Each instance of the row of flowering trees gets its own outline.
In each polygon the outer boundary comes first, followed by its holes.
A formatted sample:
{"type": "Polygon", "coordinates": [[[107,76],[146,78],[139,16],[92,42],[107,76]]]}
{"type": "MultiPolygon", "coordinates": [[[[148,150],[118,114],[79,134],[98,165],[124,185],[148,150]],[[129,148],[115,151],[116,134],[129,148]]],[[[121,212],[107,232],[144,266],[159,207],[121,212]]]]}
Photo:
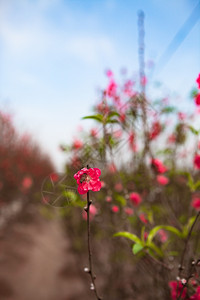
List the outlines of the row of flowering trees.
{"type": "MultiPolygon", "coordinates": [[[[100,94],[100,100],[94,108],[94,113],[84,118],[94,120],[97,124],[87,133],[82,130],[79,137],[75,138],[71,145],[62,145],[61,149],[67,152],[68,160],[66,167],[67,183],[62,191],[62,195],[66,201],[60,209],[61,214],[65,216],[68,235],[71,239],[72,245],[81,269],[88,249],[84,237],[90,225],[93,242],[93,258],[99,286],[103,299],[187,299],[194,300],[200,299],[200,283],[199,279],[200,249],[198,230],[199,226],[200,202],[200,125],[199,121],[200,107],[200,74],[196,81],[197,86],[193,91],[193,111],[189,113],[180,111],[166,96],[153,101],[142,92],[137,92],[137,83],[132,80],[125,78],[121,86],[117,83],[112,72],[107,71],[108,85],[100,94]],[[75,178],[78,184],[78,195],[72,187],[76,188],[73,176],[76,172],[75,178]],[[98,180],[101,172],[101,184],[98,180]],[[87,207],[84,206],[87,197],[87,207]]],[[[91,265],[85,268],[91,277],[91,289],[95,291],[96,299],[102,299],[98,296],[91,265]]],[[[143,78],[141,85],[147,85],[147,79],[143,78]]],[[[89,249],[89,263],[91,253],[89,249]]]]}
{"type": "Polygon", "coordinates": [[[45,176],[49,175],[54,169],[52,162],[50,160],[33,141],[33,139],[27,134],[20,135],[17,131],[14,125],[12,116],[0,110],[0,205],[1,209],[14,202],[15,201],[24,201],[29,202],[34,199],[37,199],[40,204],[40,198],[42,181],[44,180],[45,176]]]}

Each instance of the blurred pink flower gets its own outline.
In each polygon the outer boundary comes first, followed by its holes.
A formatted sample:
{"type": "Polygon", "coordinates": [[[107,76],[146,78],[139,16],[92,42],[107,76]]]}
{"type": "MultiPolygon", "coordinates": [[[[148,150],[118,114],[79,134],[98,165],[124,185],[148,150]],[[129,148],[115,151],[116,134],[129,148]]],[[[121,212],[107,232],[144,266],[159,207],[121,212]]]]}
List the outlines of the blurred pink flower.
{"type": "Polygon", "coordinates": [[[31,178],[28,176],[27,176],[23,178],[22,183],[22,187],[27,190],[28,189],[32,186],[33,182],[31,178]]]}
{"type": "Polygon", "coordinates": [[[77,139],[75,139],[73,143],[72,147],[77,150],[83,147],[83,145],[82,141],[81,141],[77,139]]]}
{"type": "Polygon", "coordinates": [[[141,79],[140,83],[143,87],[144,86],[147,84],[147,80],[146,76],[143,76],[141,79]]]}
{"type": "Polygon", "coordinates": [[[125,213],[129,216],[134,214],[134,210],[133,209],[129,207],[125,207],[124,210],[125,213]]]}
{"type": "Polygon", "coordinates": [[[134,132],[130,132],[129,134],[128,141],[130,149],[135,152],[137,151],[137,147],[135,139],[135,133],[134,132]]]}
{"type": "Polygon", "coordinates": [[[58,174],[54,173],[53,172],[50,176],[50,177],[53,182],[57,182],[59,179],[59,178],[58,174]]]}
{"type": "Polygon", "coordinates": [[[121,113],[119,117],[119,119],[121,123],[125,123],[126,119],[126,115],[123,113],[121,113]]]}
{"type": "Polygon", "coordinates": [[[171,296],[173,300],[180,299],[178,298],[182,299],[185,299],[187,290],[185,286],[185,289],[184,287],[181,282],[182,281],[171,281],[169,282],[169,286],[171,289],[171,296]]]}
{"type": "Polygon", "coordinates": [[[129,196],[130,200],[134,206],[138,206],[142,201],[142,200],[141,196],[137,193],[136,192],[132,192],[129,196]]]}
{"type": "Polygon", "coordinates": [[[198,155],[196,154],[194,158],[194,164],[197,169],[200,169],[200,155],[198,155]]]}
{"type": "Polygon", "coordinates": [[[123,189],[123,187],[121,183],[119,182],[120,183],[116,183],[114,187],[114,188],[117,192],[121,192],[123,189]]]}
{"type": "Polygon", "coordinates": [[[152,165],[152,166],[157,173],[164,173],[168,170],[167,169],[159,159],[152,159],[151,163],[152,165]]]}
{"type": "Polygon", "coordinates": [[[113,211],[111,212],[118,213],[119,211],[119,207],[115,205],[113,205],[111,209],[113,211]]]}
{"type": "Polygon", "coordinates": [[[152,125],[151,131],[150,131],[149,135],[149,139],[152,140],[156,138],[161,132],[162,131],[162,127],[159,121],[155,121],[152,125]]]}
{"type": "Polygon", "coordinates": [[[118,129],[120,130],[116,130],[113,134],[114,137],[116,138],[120,138],[122,135],[123,134],[122,130],[118,129]]]}
{"type": "Polygon", "coordinates": [[[103,189],[106,185],[107,184],[103,181],[101,181],[101,186],[103,189]]]}
{"type": "Polygon", "coordinates": [[[144,240],[146,241],[148,237],[149,233],[148,235],[148,232],[145,231],[144,234],[144,240]]]}
{"type": "Polygon", "coordinates": [[[165,230],[161,229],[158,231],[159,237],[162,243],[166,242],[168,238],[168,236],[165,230]]]}
{"type": "Polygon", "coordinates": [[[97,137],[98,133],[98,130],[96,128],[92,128],[90,131],[90,135],[93,137],[97,137]]]}
{"type": "Polygon", "coordinates": [[[200,74],[199,74],[196,80],[196,81],[198,85],[199,90],[200,88],[200,74]]]}
{"type": "Polygon", "coordinates": [[[191,206],[197,210],[197,211],[200,210],[200,198],[198,197],[194,197],[191,203],[191,206]]]}
{"type": "Polygon", "coordinates": [[[106,202],[111,202],[112,201],[112,197],[111,196],[107,196],[106,198],[106,202]]]}
{"type": "Polygon", "coordinates": [[[186,119],[186,114],[182,112],[179,112],[178,115],[179,120],[182,121],[186,119]]]}
{"type": "Polygon", "coordinates": [[[200,104],[200,94],[197,94],[195,97],[195,102],[198,107],[200,104]]]}
{"type": "Polygon", "coordinates": [[[109,69],[107,70],[106,71],[106,76],[110,78],[111,77],[113,77],[113,72],[109,69]]]}
{"type": "Polygon", "coordinates": [[[116,95],[117,89],[117,85],[116,83],[112,78],[109,83],[106,91],[108,96],[111,97],[115,97],[116,95]]]}
{"type": "Polygon", "coordinates": [[[165,185],[169,183],[169,179],[165,176],[161,175],[157,175],[157,177],[156,178],[158,183],[162,185],[165,185]]]}
{"type": "Polygon", "coordinates": [[[167,140],[168,142],[173,144],[174,143],[176,142],[176,135],[175,134],[171,134],[168,138],[167,140]]]}
{"type": "Polygon", "coordinates": [[[130,97],[134,95],[133,88],[134,82],[130,80],[129,80],[125,82],[124,87],[124,93],[128,96],[130,97]]]}
{"type": "Polygon", "coordinates": [[[139,216],[140,220],[145,224],[149,223],[148,222],[148,221],[145,214],[143,213],[142,212],[139,216]]]}
{"type": "Polygon", "coordinates": [[[109,172],[112,173],[116,173],[117,169],[114,163],[111,163],[108,167],[109,172]]]}
{"type": "Polygon", "coordinates": [[[101,188],[101,183],[99,179],[99,177],[101,174],[101,170],[97,168],[92,168],[86,169],[88,168],[83,168],[74,175],[75,180],[76,179],[78,186],[78,190],[79,194],[84,194],[88,192],[89,190],[94,191],[99,191],[101,188]]]}

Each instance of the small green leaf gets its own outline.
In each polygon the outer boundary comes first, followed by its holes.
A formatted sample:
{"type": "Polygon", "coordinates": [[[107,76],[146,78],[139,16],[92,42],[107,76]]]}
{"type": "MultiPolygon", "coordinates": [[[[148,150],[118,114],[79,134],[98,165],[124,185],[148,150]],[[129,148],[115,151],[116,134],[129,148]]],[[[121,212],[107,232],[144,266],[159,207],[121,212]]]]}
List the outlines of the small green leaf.
{"type": "Polygon", "coordinates": [[[119,118],[120,114],[114,111],[112,112],[110,112],[108,116],[108,118],[110,118],[114,116],[118,116],[119,118]]]}
{"type": "Polygon", "coordinates": [[[162,113],[167,113],[165,114],[171,113],[176,111],[176,108],[173,106],[168,106],[164,108],[163,108],[161,112],[162,113]]]}
{"type": "Polygon", "coordinates": [[[193,88],[191,91],[190,96],[191,98],[195,98],[196,97],[198,93],[198,89],[197,88],[193,88]]]}
{"type": "Polygon", "coordinates": [[[182,236],[181,232],[179,230],[172,226],[164,225],[160,225],[155,227],[149,232],[148,238],[147,239],[148,243],[151,243],[153,239],[157,233],[160,229],[164,229],[173,233],[180,237],[182,236]]]}
{"type": "Polygon", "coordinates": [[[153,242],[149,243],[147,242],[145,246],[146,247],[154,251],[158,256],[163,257],[164,255],[161,249],[156,246],[153,242]]]}
{"type": "Polygon", "coordinates": [[[189,232],[189,231],[193,224],[195,220],[196,216],[192,216],[194,217],[189,218],[188,223],[184,226],[182,234],[184,239],[185,238],[186,238],[189,232]]]}
{"type": "Polygon", "coordinates": [[[198,135],[199,133],[199,131],[195,129],[195,128],[190,125],[189,124],[188,128],[194,135],[198,135]]]}
{"type": "Polygon", "coordinates": [[[93,119],[101,123],[103,122],[103,116],[100,114],[95,114],[97,115],[92,115],[81,118],[84,119],[93,119]]]}
{"type": "Polygon", "coordinates": [[[136,244],[138,243],[134,244],[132,248],[133,254],[135,254],[135,255],[139,252],[144,248],[141,244],[136,244]]]}
{"type": "Polygon", "coordinates": [[[128,239],[129,239],[137,244],[143,245],[142,241],[134,234],[127,232],[118,232],[114,234],[114,237],[118,237],[119,236],[124,237],[128,239]]]}
{"type": "Polygon", "coordinates": [[[115,200],[121,204],[123,206],[127,205],[126,204],[126,199],[122,196],[118,194],[115,196],[115,200]]]}
{"type": "Polygon", "coordinates": [[[194,185],[194,191],[196,191],[199,187],[200,189],[200,180],[198,180],[194,185]]]}
{"type": "Polygon", "coordinates": [[[105,123],[108,124],[120,123],[119,122],[119,121],[115,119],[107,119],[105,123]]]}

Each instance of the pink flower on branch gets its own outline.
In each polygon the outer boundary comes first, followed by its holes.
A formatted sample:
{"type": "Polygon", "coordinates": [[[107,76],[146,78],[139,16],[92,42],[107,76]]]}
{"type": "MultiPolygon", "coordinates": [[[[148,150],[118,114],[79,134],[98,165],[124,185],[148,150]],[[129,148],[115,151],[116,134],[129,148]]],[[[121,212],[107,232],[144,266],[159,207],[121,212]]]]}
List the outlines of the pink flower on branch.
{"type": "Polygon", "coordinates": [[[89,190],[94,191],[99,191],[101,188],[101,183],[99,179],[99,177],[101,174],[101,170],[97,168],[92,168],[86,169],[88,168],[83,168],[74,175],[75,180],[76,179],[78,186],[78,190],[79,194],[84,194],[88,192],[89,190]]]}
{"type": "Polygon", "coordinates": [[[23,178],[22,183],[22,187],[27,190],[28,189],[30,189],[33,183],[33,182],[31,178],[32,177],[27,176],[23,178]]]}
{"type": "Polygon", "coordinates": [[[160,123],[158,122],[160,121],[155,121],[152,125],[152,126],[151,130],[149,134],[149,138],[150,140],[154,140],[161,132],[162,131],[162,127],[160,123]]]}
{"type": "Polygon", "coordinates": [[[200,106],[200,93],[196,95],[195,98],[195,102],[197,106],[200,106]]]}
{"type": "Polygon", "coordinates": [[[75,139],[72,146],[75,150],[81,149],[83,146],[83,145],[82,141],[81,141],[77,139],[75,139]]]}
{"type": "Polygon", "coordinates": [[[156,179],[159,184],[163,185],[167,185],[169,183],[169,179],[165,176],[161,175],[157,175],[156,179]]]}
{"type": "Polygon", "coordinates": [[[197,169],[200,169],[200,155],[196,155],[194,158],[194,164],[197,169]]]}
{"type": "Polygon", "coordinates": [[[129,216],[133,215],[134,214],[134,210],[133,209],[129,207],[125,207],[124,210],[125,213],[129,216]]]}
{"type": "Polygon", "coordinates": [[[169,284],[169,286],[171,290],[171,296],[173,300],[175,300],[179,298],[180,299],[185,299],[187,291],[186,287],[184,287],[184,285],[180,282],[182,281],[170,281],[169,284]]]}
{"type": "Polygon", "coordinates": [[[141,197],[138,193],[132,192],[129,196],[130,200],[134,206],[137,206],[142,202],[142,198],[141,197]]]}
{"type": "Polygon", "coordinates": [[[191,205],[195,210],[199,211],[200,209],[200,198],[198,197],[194,197],[191,203],[191,205]]]}
{"type": "Polygon", "coordinates": [[[200,88],[200,74],[199,74],[197,79],[196,80],[196,81],[198,85],[199,90],[200,88]]]}
{"type": "Polygon", "coordinates": [[[158,159],[152,159],[151,163],[154,170],[158,173],[164,173],[168,170],[167,169],[162,162],[158,159]]]}
{"type": "Polygon", "coordinates": [[[119,207],[117,205],[113,205],[111,209],[113,213],[118,213],[119,211],[119,207]]]}

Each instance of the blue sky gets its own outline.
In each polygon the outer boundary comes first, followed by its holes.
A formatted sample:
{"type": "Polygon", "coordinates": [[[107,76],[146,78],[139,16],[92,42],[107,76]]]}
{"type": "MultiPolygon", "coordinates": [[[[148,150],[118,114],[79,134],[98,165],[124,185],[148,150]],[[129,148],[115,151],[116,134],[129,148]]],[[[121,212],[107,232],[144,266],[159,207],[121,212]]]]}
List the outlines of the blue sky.
{"type": "MultiPolygon", "coordinates": [[[[145,14],[145,53],[146,61],[151,60],[155,61],[155,66],[173,38],[189,16],[199,0],[74,0],[9,0],[0,2],[0,107],[14,112],[16,124],[21,131],[27,131],[33,134],[35,139],[41,143],[45,151],[50,153],[59,169],[66,157],[58,151],[58,145],[70,141],[75,135],[77,126],[81,124],[88,126],[87,121],[80,121],[82,117],[88,114],[91,108],[97,101],[97,87],[105,87],[106,81],[105,72],[107,68],[112,69],[118,79],[121,68],[126,67],[130,76],[138,70],[138,47],[137,18],[138,10],[142,9],[145,14]]],[[[200,69],[200,23],[199,20],[170,59],[158,73],[156,71],[152,80],[159,80],[170,90],[175,91],[182,96],[183,110],[186,106],[188,94],[195,81],[200,69]]]]}

